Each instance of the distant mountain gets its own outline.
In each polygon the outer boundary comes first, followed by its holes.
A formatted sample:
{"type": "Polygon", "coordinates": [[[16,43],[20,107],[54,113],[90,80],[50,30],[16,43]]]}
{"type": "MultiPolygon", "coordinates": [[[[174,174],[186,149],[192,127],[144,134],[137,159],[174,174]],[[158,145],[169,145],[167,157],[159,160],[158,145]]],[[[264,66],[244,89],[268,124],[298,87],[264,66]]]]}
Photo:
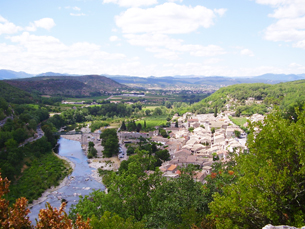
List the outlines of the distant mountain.
{"type": "Polygon", "coordinates": [[[187,77],[178,76],[172,77],[166,76],[168,77],[150,77],[146,78],[140,77],[134,77],[110,76],[108,77],[118,82],[123,84],[136,86],[148,88],[151,87],[156,87],[165,88],[178,86],[193,87],[211,86],[218,87],[244,83],[268,83],[273,84],[301,79],[305,79],[300,76],[291,75],[284,77],[284,75],[280,77],[276,77],[277,75],[266,74],[266,75],[259,76],[250,78],[240,77],[225,77],[221,76],[205,77],[197,77],[193,76],[187,77]]]}
{"type": "MultiPolygon", "coordinates": [[[[120,75],[107,75],[109,74],[100,75],[98,76],[109,78],[121,84],[134,87],[151,88],[163,88],[163,89],[179,87],[189,87],[193,88],[212,87],[217,88],[236,84],[247,83],[265,83],[274,84],[282,82],[294,81],[296,80],[305,79],[305,74],[273,74],[269,73],[263,75],[251,77],[235,77],[213,76],[209,77],[203,76],[186,75],[182,76],[180,75],[160,77],[151,76],[149,77],[143,77],[120,75]]],[[[44,76],[43,80],[50,79],[54,79],[54,77],[65,77],[63,79],[69,79],[66,77],[75,77],[74,80],[77,80],[86,84],[87,81],[82,78],[75,79],[82,76],[76,75],[66,74],[51,72],[45,72],[47,73],[42,73],[33,78],[27,80],[31,81],[36,80],[41,80],[44,76]]],[[[16,72],[8,70],[0,70],[0,79],[19,79],[26,78],[34,76],[23,72],[16,72]]],[[[98,89],[103,91],[107,90],[107,85],[101,86],[98,79],[96,84],[94,79],[90,79],[89,87],[93,87],[89,91],[98,89]]]]}
{"type": "Polygon", "coordinates": [[[80,76],[82,75],[72,74],[63,73],[65,74],[60,73],[48,72],[44,73],[43,73],[36,75],[36,77],[47,76],[68,76],[66,75],[73,76],[80,76]]]}
{"type": "Polygon", "coordinates": [[[289,74],[290,75],[282,74],[272,74],[268,73],[270,74],[265,74],[260,76],[252,77],[252,79],[261,79],[275,81],[287,82],[290,81],[300,80],[305,78],[305,74],[301,75],[289,74]]]}
{"type": "Polygon", "coordinates": [[[29,92],[34,92],[45,95],[76,96],[76,97],[83,96],[91,96],[104,94],[106,92],[113,92],[119,89],[127,88],[127,86],[123,85],[103,76],[93,75],[88,75],[86,76],[45,76],[35,77],[23,79],[9,80],[4,80],[9,84],[18,88],[25,90],[29,92]]]}
{"type": "Polygon", "coordinates": [[[17,72],[9,70],[2,69],[1,71],[0,69],[0,80],[6,79],[10,79],[25,78],[32,77],[33,75],[23,72],[17,72]]]}

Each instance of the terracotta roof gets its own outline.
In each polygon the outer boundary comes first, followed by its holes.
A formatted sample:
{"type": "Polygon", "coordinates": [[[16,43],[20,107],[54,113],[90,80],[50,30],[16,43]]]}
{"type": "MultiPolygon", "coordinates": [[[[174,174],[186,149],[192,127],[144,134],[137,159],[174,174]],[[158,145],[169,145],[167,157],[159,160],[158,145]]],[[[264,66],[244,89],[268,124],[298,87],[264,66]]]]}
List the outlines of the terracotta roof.
{"type": "Polygon", "coordinates": [[[174,164],[170,166],[167,170],[168,171],[172,171],[177,168],[177,165],[174,164]]]}
{"type": "Polygon", "coordinates": [[[199,171],[201,172],[195,172],[195,175],[194,173],[193,178],[200,179],[201,177],[206,175],[207,174],[203,171],[199,171]]]}
{"type": "Polygon", "coordinates": [[[191,122],[198,122],[198,119],[189,119],[186,121],[191,122]]]}

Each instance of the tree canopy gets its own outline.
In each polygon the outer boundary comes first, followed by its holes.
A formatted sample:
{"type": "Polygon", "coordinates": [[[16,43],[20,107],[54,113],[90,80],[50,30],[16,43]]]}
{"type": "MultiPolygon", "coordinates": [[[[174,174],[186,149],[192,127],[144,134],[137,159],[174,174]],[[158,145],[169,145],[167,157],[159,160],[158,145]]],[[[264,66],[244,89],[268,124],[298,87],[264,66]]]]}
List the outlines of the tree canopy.
{"type": "Polygon", "coordinates": [[[305,161],[305,112],[295,111],[298,115],[298,122],[293,122],[283,118],[281,112],[278,110],[267,116],[263,123],[254,123],[250,125],[251,134],[248,137],[248,141],[249,153],[242,154],[236,158],[235,172],[241,177],[235,183],[228,185],[223,188],[223,194],[215,193],[214,197],[214,201],[210,203],[211,215],[216,221],[217,228],[261,228],[269,223],[275,225],[291,225],[299,227],[304,225],[305,208],[304,204],[305,198],[305,169],[304,165],[305,161]]]}

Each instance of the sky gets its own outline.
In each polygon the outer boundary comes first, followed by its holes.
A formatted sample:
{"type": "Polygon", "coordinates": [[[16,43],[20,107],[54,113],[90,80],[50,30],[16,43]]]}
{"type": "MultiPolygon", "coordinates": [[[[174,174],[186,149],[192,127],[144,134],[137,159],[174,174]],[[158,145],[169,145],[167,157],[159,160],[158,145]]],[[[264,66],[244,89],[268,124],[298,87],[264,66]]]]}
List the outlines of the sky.
{"type": "Polygon", "coordinates": [[[0,0],[0,69],[7,69],[15,71],[22,71],[32,74],[51,72],[74,74],[101,74],[139,76],[143,77],[152,76],[173,76],[178,75],[191,76],[255,76],[268,73],[281,74],[305,74],[305,0],[33,0],[29,1],[17,0],[0,0]]]}

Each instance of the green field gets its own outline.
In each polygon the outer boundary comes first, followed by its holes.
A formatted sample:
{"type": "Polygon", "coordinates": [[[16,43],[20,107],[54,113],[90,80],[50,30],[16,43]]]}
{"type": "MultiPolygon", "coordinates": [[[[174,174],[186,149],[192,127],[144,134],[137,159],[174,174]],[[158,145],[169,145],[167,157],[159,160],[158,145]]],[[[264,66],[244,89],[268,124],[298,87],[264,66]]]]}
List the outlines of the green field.
{"type": "Polygon", "coordinates": [[[247,118],[243,117],[233,117],[231,116],[229,117],[231,121],[235,124],[239,126],[243,126],[247,121],[247,118]]]}
{"type": "Polygon", "coordinates": [[[144,127],[144,120],[146,121],[146,127],[148,128],[152,128],[156,126],[165,125],[167,122],[166,118],[168,117],[166,116],[162,115],[164,116],[152,116],[144,119],[136,122],[136,124],[141,123],[142,127],[144,127]]]}
{"type": "Polygon", "coordinates": [[[78,102],[92,100],[101,100],[109,98],[111,96],[105,95],[107,96],[96,96],[90,97],[74,98],[65,98],[65,101],[72,102],[78,102]]]}
{"type": "Polygon", "coordinates": [[[39,109],[39,105],[37,104],[25,104],[27,105],[23,105],[30,108],[39,109]]]}
{"type": "Polygon", "coordinates": [[[161,106],[145,106],[147,107],[142,107],[142,110],[145,110],[143,111],[148,110],[153,110],[158,107],[161,108],[161,106]]]}

